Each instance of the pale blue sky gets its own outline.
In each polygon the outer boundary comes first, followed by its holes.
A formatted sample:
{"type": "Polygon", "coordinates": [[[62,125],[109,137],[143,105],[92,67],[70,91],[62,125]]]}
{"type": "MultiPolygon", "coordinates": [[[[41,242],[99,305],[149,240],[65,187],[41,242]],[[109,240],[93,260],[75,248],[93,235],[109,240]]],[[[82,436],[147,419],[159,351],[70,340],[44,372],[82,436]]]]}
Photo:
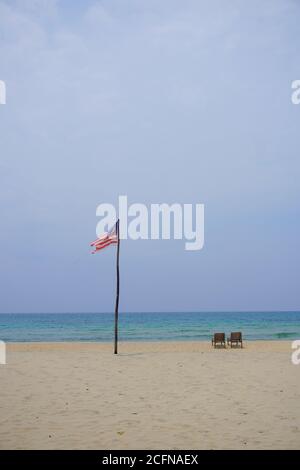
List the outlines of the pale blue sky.
{"type": "Polygon", "coordinates": [[[97,205],[102,202],[116,203],[119,194],[127,194],[129,201],[148,204],[161,202],[204,203],[206,210],[204,250],[186,253],[183,241],[123,241],[121,248],[121,311],[300,309],[299,273],[300,269],[299,240],[300,176],[299,147],[300,106],[291,104],[291,81],[300,78],[300,3],[295,0],[212,1],[144,0],[62,1],[50,0],[0,0],[0,79],[7,82],[7,104],[0,106],[0,206],[1,220],[0,243],[0,312],[113,311],[115,254],[113,248],[93,256],[89,255],[89,243],[95,236],[97,205]]]}

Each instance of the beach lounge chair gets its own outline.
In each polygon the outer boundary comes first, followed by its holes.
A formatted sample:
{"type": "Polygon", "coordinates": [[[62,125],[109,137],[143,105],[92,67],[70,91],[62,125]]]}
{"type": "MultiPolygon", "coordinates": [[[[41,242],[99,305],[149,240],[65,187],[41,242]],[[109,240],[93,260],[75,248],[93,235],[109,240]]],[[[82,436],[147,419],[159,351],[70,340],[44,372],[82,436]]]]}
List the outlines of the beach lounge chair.
{"type": "Polygon", "coordinates": [[[227,338],[227,342],[228,346],[230,343],[231,349],[234,343],[237,347],[240,343],[242,349],[243,347],[242,333],[240,332],[231,332],[231,333],[230,337],[227,338]]]}
{"type": "Polygon", "coordinates": [[[226,348],[225,333],[214,333],[212,340],[212,344],[216,349],[216,347],[218,344],[226,348]]]}

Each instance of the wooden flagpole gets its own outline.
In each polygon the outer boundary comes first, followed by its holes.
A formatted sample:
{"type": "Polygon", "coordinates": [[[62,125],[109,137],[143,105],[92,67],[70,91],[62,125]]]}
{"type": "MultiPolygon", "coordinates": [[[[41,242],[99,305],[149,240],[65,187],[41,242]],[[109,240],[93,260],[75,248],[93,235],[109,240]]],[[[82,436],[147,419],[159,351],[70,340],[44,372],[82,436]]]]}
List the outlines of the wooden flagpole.
{"type": "Polygon", "coordinates": [[[118,317],[119,297],[119,284],[120,286],[119,277],[119,253],[120,245],[119,224],[119,218],[116,223],[117,239],[117,254],[116,271],[117,277],[116,294],[115,309],[115,313],[114,344],[114,354],[118,354],[118,317]]]}

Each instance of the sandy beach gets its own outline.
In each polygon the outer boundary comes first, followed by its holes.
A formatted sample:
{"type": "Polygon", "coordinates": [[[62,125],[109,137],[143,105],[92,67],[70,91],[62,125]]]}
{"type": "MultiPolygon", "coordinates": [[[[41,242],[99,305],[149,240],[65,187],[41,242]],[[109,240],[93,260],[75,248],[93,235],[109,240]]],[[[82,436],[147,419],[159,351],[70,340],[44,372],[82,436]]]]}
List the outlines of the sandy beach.
{"type": "Polygon", "coordinates": [[[8,345],[7,365],[0,365],[1,390],[0,395],[0,449],[246,449],[300,449],[300,367],[291,363],[291,341],[256,341],[246,343],[244,349],[213,350],[208,342],[121,343],[119,356],[112,355],[112,345],[104,343],[17,343],[8,345]]]}

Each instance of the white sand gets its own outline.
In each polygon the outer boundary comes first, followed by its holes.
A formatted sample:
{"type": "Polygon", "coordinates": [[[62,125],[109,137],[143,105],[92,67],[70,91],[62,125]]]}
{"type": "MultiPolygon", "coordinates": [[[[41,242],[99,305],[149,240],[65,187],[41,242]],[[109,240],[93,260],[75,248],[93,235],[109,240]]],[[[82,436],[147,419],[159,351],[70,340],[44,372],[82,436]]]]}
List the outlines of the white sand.
{"type": "Polygon", "coordinates": [[[208,343],[127,343],[120,345],[120,355],[114,357],[111,344],[81,343],[23,343],[10,345],[7,356],[8,364],[0,367],[0,449],[7,449],[189,449],[300,449],[300,366],[291,365],[291,342],[248,342],[244,350],[213,350],[208,343]]]}

